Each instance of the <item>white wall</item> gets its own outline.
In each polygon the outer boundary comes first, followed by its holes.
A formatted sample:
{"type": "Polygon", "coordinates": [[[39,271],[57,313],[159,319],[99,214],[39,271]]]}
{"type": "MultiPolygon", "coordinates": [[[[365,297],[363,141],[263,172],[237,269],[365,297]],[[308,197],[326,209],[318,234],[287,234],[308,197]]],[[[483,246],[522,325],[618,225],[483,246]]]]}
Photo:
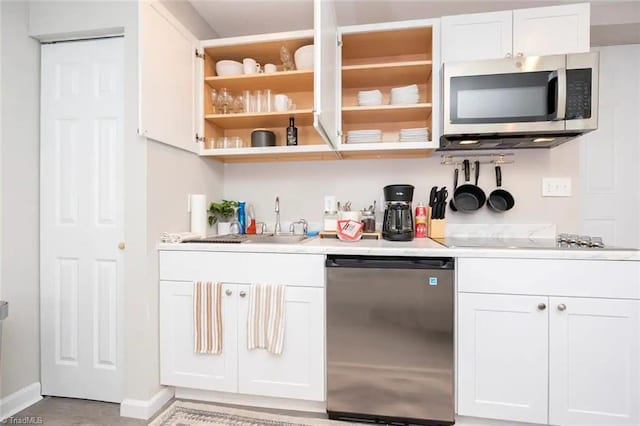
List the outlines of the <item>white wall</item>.
{"type": "Polygon", "coordinates": [[[39,166],[39,44],[27,36],[28,6],[26,2],[1,2],[2,18],[0,39],[2,58],[1,83],[2,89],[2,164],[1,168],[2,224],[2,276],[2,298],[10,302],[10,315],[3,325],[2,348],[0,367],[2,378],[1,399],[39,380],[39,166]]]}
{"type": "Polygon", "coordinates": [[[188,29],[197,39],[204,40],[218,38],[218,34],[216,32],[197,12],[188,0],[160,0],[160,1],[166,9],[188,29]]]}
{"type": "MultiPolygon", "coordinates": [[[[241,199],[255,204],[258,220],[266,221],[269,229],[273,229],[273,209],[275,196],[280,195],[282,220],[286,222],[303,217],[312,222],[322,221],[323,195],[335,195],[342,201],[352,200],[354,208],[361,209],[376,200],[380,203],[383,185],[409,183],[415,186],[414,203],[426,201],[431,186],[446,186],[453,194],[453,167],[440,165],[440,154],[436,153],[431,158],[419,159],[353,160],[312,162],[229,164],[225,166],[224,197],[230,199],[241,199]]],[[[555,223],[561,231],[576,231],[577,204],[576,197],[566,198],[541,198],[541,177],[546,176],[568,176],[572,178],[575,186],[578,170],[578,154],[580,138],[551,150],[537,150],[515,151],[515,164],[503,165],[503,186],[513,194],[517,205],[510,211],[503,214],[492,213],[487,208],[468,215],[447,211],[448,220],[452,223],[555,223]]],[[[492,165],[481,165],[480,186],[488,193],[495,188],[494,171],[492,165]]]]}

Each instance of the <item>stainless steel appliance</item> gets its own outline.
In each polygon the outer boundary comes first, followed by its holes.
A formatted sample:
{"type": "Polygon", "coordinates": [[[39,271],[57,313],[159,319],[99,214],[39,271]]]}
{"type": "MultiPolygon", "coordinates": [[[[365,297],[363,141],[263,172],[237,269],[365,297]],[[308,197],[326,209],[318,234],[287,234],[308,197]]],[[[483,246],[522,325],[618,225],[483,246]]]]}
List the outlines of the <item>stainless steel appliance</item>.
{"type": "Polygon", "coordinates": [[[412,208],[412,203],[414,188],[412,185],[388,185],[383,188],[385,199],[385,209],[383,221],[382,233],[383,239],[394,241],[412,241],[415,235],[412,208]]]}
{"type": "Polygon", "coordinates": [[[328,395],[327,410],[330,418],[418,424],[454,424],[454,259],[448,258],[382,257],[374,256],[327,256],[327,339],[328,395]]]}
{"type": "Polygon", "coordinates": [[[598,124],[598,101],[599,55],[594,53],[508,58],[504,59],[447,63],[443,66],[444,76],[443,135],[440,142],[440,150],[541,148],[556,146],[583,133],[596,129],[598,124]]]}

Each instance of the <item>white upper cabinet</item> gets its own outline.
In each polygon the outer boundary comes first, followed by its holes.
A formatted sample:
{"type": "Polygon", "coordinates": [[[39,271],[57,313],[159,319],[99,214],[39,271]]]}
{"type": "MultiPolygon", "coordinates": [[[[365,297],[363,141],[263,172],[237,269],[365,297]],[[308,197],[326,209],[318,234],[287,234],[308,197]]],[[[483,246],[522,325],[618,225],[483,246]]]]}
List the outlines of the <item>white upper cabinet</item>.
{"type": "Polygon", "coordinates": [[[338,140],[338,99],[337,84],[340,73],[338,67],[338,46],[337,23],[334,0],[314,0],[314,120],[313,124],[315,128],[328,144],[335,147],[338,140]]]}
{"type": "Polygon", "coordinates": [[[548,55],[587,52],[590,48],[590,3],[565,5],[476,14],[442,17],[442,62],[503,58],[507,57],[548,55]]]}
{"type": "Polygon", "coordinates": [[[521,9],[513,11],[513,52],[514,56],[520,55],[527,56],[550,55],[571,53],[589,52],[590,46],[590,7],[588,3],[546,7],[541,8],[521,9]]]}
{"type": "Polygon", "coordinates": [[[504,58],[512,54],[512,11],[507,11],[498,12],[451,16],[443,17],[441,22],[442,34],[442,62],[469,60],[504,58]]]}
{"type": "Polygon", "coordinates": [[[549,423],[556,425],[640,425],[640,352],[638,347],[640,339],[640,300],[624,300],[580,298],[555,298],[550,298],[549,314],[550,368],[549,423]]]}
{"type": "Polygon", "coordinates": [[[198,40],[185,28],[157,1],[144,1],[139,3],[140,37],[140,63],[139,134],[148,138],[192,152],[199,152],[199,146],[196,142],[196,117],[199,115],[197,105],[199,99],[197,86],[199,71],[202,67],[201,60],[195,55],[199,44],[198,40]]]}

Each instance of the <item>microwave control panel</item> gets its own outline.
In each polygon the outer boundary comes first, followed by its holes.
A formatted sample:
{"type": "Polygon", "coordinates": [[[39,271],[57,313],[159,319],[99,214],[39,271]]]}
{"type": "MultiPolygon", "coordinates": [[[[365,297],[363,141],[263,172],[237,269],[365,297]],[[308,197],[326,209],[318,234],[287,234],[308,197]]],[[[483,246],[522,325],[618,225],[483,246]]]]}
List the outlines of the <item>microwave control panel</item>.
{"type": "Polygon", "coordinates": [[[591,118],[592,80],[592,74],[591,69],[570,69],[566,71],[567,81],[566,116],[565,120],[580,119],[586,119],[591,118]]]}

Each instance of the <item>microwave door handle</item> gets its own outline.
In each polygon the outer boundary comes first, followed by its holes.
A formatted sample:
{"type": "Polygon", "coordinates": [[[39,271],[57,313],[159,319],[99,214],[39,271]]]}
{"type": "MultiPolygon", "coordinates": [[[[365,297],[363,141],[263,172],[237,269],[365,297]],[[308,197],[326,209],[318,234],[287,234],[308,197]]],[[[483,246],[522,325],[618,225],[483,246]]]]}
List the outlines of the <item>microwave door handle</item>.
{"type": "Polygon", "coordinates": [[[566,112],[567,90],[567,85],[566,68],[560,68],[557,72],[557,77],[558,81],[557,88],[558,92],[556,110],[556,120],[560,121],[565,119],[566,112]]]}

